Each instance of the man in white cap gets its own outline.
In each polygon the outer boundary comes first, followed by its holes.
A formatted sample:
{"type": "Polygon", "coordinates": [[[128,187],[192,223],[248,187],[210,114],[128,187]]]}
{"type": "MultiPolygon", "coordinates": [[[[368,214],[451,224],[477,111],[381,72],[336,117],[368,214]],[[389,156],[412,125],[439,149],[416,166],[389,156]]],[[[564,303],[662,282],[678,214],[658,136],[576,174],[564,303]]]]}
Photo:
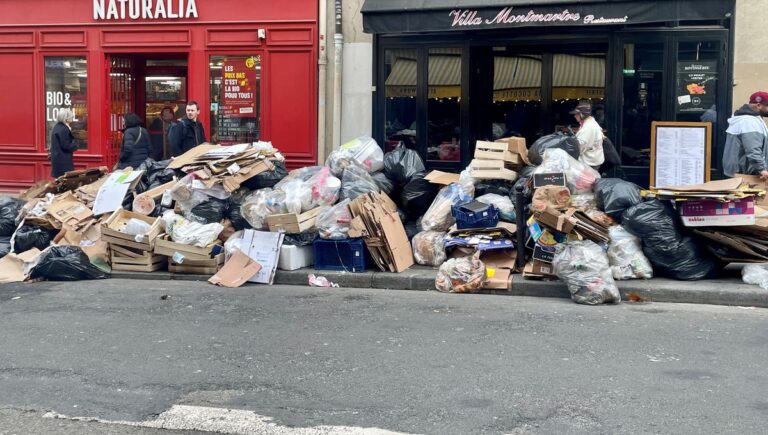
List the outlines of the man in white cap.
{"type": "Polygon", "coordinates": [[[602,129],[592,115],[592,107],[590,102],[580,102],[575,109],[570,112],[580,124],[580,128],[576,134],[580,148],[580,155],[579,160],[597,170],[604,163],[603,143],[604,137],[602,129]]]}

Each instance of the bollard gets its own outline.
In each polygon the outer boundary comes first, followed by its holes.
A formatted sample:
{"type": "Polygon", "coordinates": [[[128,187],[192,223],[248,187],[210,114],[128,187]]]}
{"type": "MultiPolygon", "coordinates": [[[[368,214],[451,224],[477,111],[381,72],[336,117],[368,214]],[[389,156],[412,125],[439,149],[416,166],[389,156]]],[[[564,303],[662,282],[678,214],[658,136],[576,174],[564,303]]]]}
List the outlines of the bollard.
{"type": "Polygon", "coordinates": [[[521,272],[524,267],[526,262],[525,257],[525,239],[526,229],[525,208],[523,191],[524,187],[522,183],[518,183],[514,186],[515,192],[515,203],[516,221],[517,229],[516,233],[517,237],[517,254],[516,265],[521,272]]]}

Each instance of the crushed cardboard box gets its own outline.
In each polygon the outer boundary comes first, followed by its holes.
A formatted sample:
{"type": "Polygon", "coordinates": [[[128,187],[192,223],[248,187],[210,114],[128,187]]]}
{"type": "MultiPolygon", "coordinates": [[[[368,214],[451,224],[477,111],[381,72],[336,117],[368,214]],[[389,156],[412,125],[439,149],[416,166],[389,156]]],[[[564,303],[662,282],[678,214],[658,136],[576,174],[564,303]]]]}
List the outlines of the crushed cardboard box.
{"type": "Polygon", "coordinates": [[[370,193],[360,196],[350,203],[349,208],[353,218],[350,225],[349,237],[362,237],[374,261],[381,271],[402,272],[412,266],[414,262],[411,244],[408,239],[395,205],[387,195],[382,193],[370,193]]]}
{"type": "Polygon", "coordinates": [[[235,250],[232,256],[218,272],[207,281],[212,284],[230,288],[240,287],[252,277],[258,273],[262,268],[261,264],[255,261],[239,250],[235,250]]]}

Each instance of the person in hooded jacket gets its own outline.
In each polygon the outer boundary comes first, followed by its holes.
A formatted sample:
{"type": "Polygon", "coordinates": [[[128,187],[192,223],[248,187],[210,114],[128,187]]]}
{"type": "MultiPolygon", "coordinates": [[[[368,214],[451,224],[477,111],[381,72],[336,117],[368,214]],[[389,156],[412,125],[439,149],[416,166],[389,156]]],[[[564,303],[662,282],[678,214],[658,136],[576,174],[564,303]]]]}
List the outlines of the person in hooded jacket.
{"type": "Polygon", "coordinates": [[[170,145],[172,157],[177,157],[185,153],[196,146],[206,142],[205,132],[202,124],[198,120],[200,112],[198,103],[195,101],[189,101],[185,108],[186,117],[168,130],[168,141],[170,145]]]}
{"type": "Polygon", "coordinates": [[[77,149],[77,144],[74,139],[71,129],[71,123],[74,119],[74,113],[69,109],[65,108],[58,111],[57,118],[57,122],[51,132],[51,142],[49,152],[49,157],[51,164],[51,177],[57,178],[74,169],[73,158],[73,154],[77,149]]]}
{"type": "Polygon", "coordinates": [[[736,174],[758,175],[764,180],[768,180],[768,128],[762,118],[768,116],[768,92],[756,92],[750,96],[749,103],[744,105],[735,112],[733,117],[728,119],[729,126],[726,131],[726,140],[723,157],[723,171],[726,176],[732,177],[736,174]]]}
{"type": "Polygon", "coordinates": [[[127,167],[136,168],[149,157],[152,146],[150,136],[147,130],[141,126],[141,119],[134,113],[127,113],[124,115],[125,125],[119,159],[116,165],[116,169],[123,169],[127,167]]]}

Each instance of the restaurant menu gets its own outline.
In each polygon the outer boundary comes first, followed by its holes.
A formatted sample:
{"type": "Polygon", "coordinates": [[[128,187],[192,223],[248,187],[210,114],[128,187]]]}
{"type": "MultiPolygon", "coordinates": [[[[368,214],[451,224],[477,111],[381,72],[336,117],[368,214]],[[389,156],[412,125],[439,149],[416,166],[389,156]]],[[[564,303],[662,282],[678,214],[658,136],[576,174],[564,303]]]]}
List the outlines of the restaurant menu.
{"type": "Polygon", "coordinates": [[[688,127],[656,126],[655,178],[654,187],[660,188],[671,186],[698,184],[706,182],[706,164],[707,152],[706,148],[707,140],[706,134],[707,130],[705,126],[699,127],[688,127]]]}

